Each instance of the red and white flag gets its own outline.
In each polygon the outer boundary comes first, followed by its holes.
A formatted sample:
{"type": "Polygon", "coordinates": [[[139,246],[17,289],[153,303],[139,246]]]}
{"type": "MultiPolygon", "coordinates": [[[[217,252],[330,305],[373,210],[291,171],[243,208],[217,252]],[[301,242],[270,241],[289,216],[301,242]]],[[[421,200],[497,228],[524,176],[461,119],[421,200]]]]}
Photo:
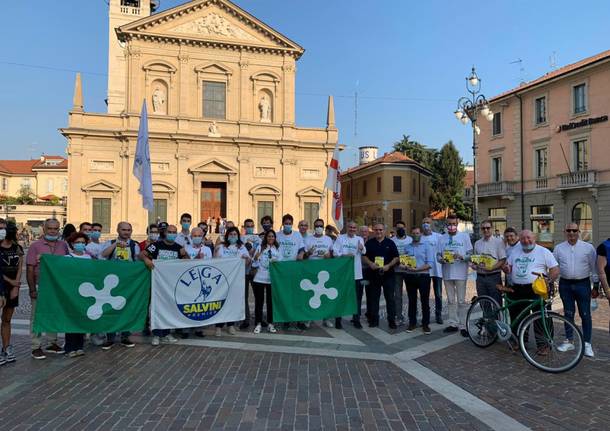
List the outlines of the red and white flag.
{"type": "Polygon", "coordinates": [[[333,153],[333,155],[328,168],[327,177],[325,186],[332,194],[332,218],[340,232],[343,228],[343,210],[340,179],[339,158],[339,144],[337,143],[333,153]]]}

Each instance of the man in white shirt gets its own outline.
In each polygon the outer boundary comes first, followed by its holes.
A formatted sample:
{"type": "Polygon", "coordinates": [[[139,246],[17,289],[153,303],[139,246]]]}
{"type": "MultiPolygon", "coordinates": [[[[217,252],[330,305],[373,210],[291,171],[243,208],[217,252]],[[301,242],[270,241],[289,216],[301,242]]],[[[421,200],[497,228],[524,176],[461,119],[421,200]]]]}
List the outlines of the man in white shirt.
{"type": "Polygon", "coordinates": [[[175,242],[184,248],[184,247],[191,244],[190,232],[190,228],[192,220],[192,216],[188,213],[183,213],[180,218],[180,222],[181,230],[176,238],[175,242]]]}
{"type": "MultiPolygon", "coordinates": [[[[395,299],[396,321],[399,326],[405,323],[403,308],[403,282],[406,282],[409,275],[406,268],[399,265],[395,267],[395,299]]],[[[406,250],[407,246],[412,242],[412,238],[406,234],[406,224],[402,221],[397,221],[395,224],[395,229],[396,235],[390,239],[395,243],[398,250],[399,256],[403,256],[407,255],[406,250]]]]}
{"type": "Polygon", "coordinates": [[[447,333],[457,332],[459,329],[462,336],[467,337],[468,334],[465,328],[466,313],[468,309],[468,305],[465,298],[468,273],[468,265],[466,261],[466,257],[472,250],[472,244],[469,235],[464,232],[458,232],[458,218],[454,215],[449,215],[446,221],[447,229],[447,233],[440,239],[437,255],[437,259],[442,265],[442,272],[447,296],[448,308],[448,325],[443,331],[447,333]]]}
{"type": "MultiPolygon", "coordinates": [[[[302,236],[298,231],[294,231],[293,226],[294,220],[291,214],[285,214],[282,218],[282,229],[277,232],[276,238],[280,246],[279,251],[280,261],[289,261],[302,260],[304,256],[305,248],[302,236]]],[[[297,328],[301,330],[306,330],[308,326],[301,322],[297,322],[297,328]]],[[[285,329],[289,329],[291,323],[284,323],[283,328],[285,329]]]]}
{"type": "MultiPolygon", "coordinates": [[[[248,251],[252,260],[257,249],[260,245],[262,240],[258,234],[254,233],[255,225],[254,221],[249,218],[244,220],[243,225],[244,235],[241,236],[241,240],[248,251]]],[[[249,298],[249,292],[253,277],[253,273],[251,263],[246,266],[245,289],[245,319],[240,325],[240,329],[246,329],[249,327],[251,314],[250,315],[249,298]]]]}
{"type": "MultiPolygon", "coordinates": [[[[592,245],[579,239],[579,226],[575,223],[568,223],[565,228],[567,240],[557,245],[552,253],[559,264],[560,277],[559,284],[559,291],[564,309],[564,316],[573,323],[577,304],[582,325],[585,347],[584,356],[594,357],[591,341],[592,328],[591,309],[591,282],[598,282],[597,265],[597,253],[592,245]]],[[[565,342],[558,347],[558,351],[566,351],[574,349],[571,331],[567,332],[565,342]]]]}
{"type": "Polygon", "coordinates": [[[306,240],[309,235],[308,236],[308,232],[309,226],[308,221],[304,220],[300,220],[298,224],[298,230],[302,237],[304,241],[306,240]]]}
{"type": "MultiPolygon", "coordinates": [[[[532,288],[532,284],[538,276],[534,273],[544,274],[552,281],[556,280],[559,274],[559,266],[554,256],[548,249],[536,244],[535,235],[531,230],[522,230],[520,234],[520,247],[515,248],[508,259],[507,265],[510,276],[510,286],[513,291],[506,294],[508,298],[515,301],[526,299],[537,299],[538,297],[532,288]]],[[[525,303],[512,305],[509,310],[511,321],[515,322],[517,318],[530,304],[525,303]]],[[[535,333],[541,332],[540,331],[535,329],[535,333]]],[[[546,345],[542,347],[546,350],[546,345]]]]}
{"type": "MultiPolygon", "coordinates": [[[[435,299],[435,316],[437,324],[443,324],[442,313],[442,264],[435,259],[431,263],[430,273],[431,281],[435,299]]],[[[438,244],[442,236],[442,235],[432,230],[432,219],[429,217],[425,217],[422,221],[422,233],[421,242],[427,244],[433,252],[434,256],[438,248],[438,244]]]]}
{"type": "Polygon", "coordinates": [[[477,273],[476,288],[478,296],[491,296],[500,306],[502,303],[502,298],[500,292],[495,286],[502,284],[501,269],[506,261],[506,250],[505,245],[502,239],[492,235],[492,226],[491,221],[486,220],[481,223],[481,228],[482,238],[475,242],[473,255],[489,260],[489,262],[484,261],[474,262],[471,261],[471,268],[477,273]]]}
{"type": "Polygon", "coordinates": [[[358,229],[357,224],[353,221],[348,221],[346,225],[347,233],[339,235],[332,248],[334,256],[354,256],[354,266],[355,284],[357,299],[357,310],[352,319],[352,323],[356,329],[362,329],[360,318],[363,292],[364,286],[362,283],[363,275],[361,258],[366,252],[363,238],[355,235],[358,229]]]}

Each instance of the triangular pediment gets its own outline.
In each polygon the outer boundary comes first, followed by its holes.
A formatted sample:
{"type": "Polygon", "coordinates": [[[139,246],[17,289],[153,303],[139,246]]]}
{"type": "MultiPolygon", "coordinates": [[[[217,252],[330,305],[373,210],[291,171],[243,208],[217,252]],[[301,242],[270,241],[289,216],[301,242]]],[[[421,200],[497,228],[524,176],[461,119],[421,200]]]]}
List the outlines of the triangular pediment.
{"type": "Polygon", "coordinates": [[[194,173],[216,173],[233,175],[237,173],[237,169],[230,165],[224,162],[214,158],[206,161],[201,164],[191,168],[189,168],[189,172],[194,173]]]}
{"type": "Polygon", "coordinates": [[[86,192],[111,192],[115,193],[121,190],[121,187],[108,181],[104,180],[97,180],[82,187],[82,190],[86,192]]]}
{"type": "Polygon", "coordinates": [[[321,189],[311,186],[297,192],[296,195],[300,197],[322,197],[324,193],[321,189]]]}
{"type": "Polygon", "coordinates": [[[171,38],[188,41],[204,41],[221,44],[249,45],[255,47],[264,47],[292,51],[299,56],[303,53],[303,48],[243,10],[228,0],[194,0],[187,3],[122,26],[117,29],[118,38],[137,35],[150,37],[171,38]]]}

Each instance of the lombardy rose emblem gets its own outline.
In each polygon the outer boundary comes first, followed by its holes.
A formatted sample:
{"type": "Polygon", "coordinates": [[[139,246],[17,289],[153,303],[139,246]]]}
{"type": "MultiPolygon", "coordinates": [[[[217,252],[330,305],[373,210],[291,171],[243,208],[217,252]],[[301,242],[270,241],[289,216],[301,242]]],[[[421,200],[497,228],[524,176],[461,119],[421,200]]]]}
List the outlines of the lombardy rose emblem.
{"type": "Polygon", "coordinates": [[[221,310],[225,303],[229,289],[228,281],[224,274],[216,268],[208,265],[195,265],[180,275],[174,290],[174,296],[176,304],[180,312],[186,317],[195,321],[204,321],[213,317],[221,310]]]}

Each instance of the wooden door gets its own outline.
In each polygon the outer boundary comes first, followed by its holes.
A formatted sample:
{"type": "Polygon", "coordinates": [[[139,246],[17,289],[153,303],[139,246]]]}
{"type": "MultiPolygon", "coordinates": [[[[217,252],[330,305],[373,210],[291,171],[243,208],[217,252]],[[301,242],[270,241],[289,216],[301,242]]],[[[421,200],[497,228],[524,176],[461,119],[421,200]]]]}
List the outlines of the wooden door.
{"type": "Polygon", "coordinates": [[[201,220],[206,220],[210,217],[215,218],[222,217],[226,217],[226,183],[213,183],[203,182],[201,190],[201,220]]]}

